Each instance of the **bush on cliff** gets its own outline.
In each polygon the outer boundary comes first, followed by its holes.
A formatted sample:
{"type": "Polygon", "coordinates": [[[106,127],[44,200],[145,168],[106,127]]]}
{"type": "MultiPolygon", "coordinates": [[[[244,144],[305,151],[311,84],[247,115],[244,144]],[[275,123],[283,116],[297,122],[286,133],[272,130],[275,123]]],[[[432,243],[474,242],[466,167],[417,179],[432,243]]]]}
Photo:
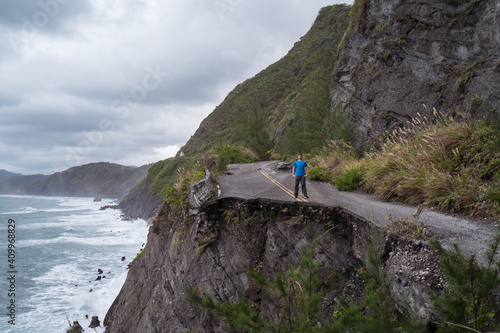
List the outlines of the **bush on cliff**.
{"type": "Polygon", "coordinates": [[[227,168],[228,164],[239,163],[248,163],[256,161],[250,153],[246,152],[244,148],[228,145],[222,145],[216,146],[213,150],[212,155],[215,158],[213,166],[216,173],[223,173],[227,168]]]}
{"type": "Polygon", "coordinates": [[[331,180],[331,177],[326,170],[319,166],[309,167],[309,179],[314,181],[318,181],[327,182],[331,180]]]}
{"type": "Polygon", "coordinates": [[[340,176],[334,177],[333,181],[338,190],[343,191],[352,191],[358,189],[361,185],[363,181],[364,170],[359,167],[352,167],[344,170],[340,176]]]}
{"type": "Polygon", "coordinates": [[[327,178],[331,179],[342,174],[346,167],[358,162],[359,158],[358,154],[352,146],[343,140],[331,140],[328,144],[324,146],[318,154],[310,158],[310,164],[313,165],[323,171],[325,180],[327,178]]]}
{"type": "Polygon", "coordinates": [[[478,262],[475,254],[467,255],[461,251],[458,245],[455,243],[451,251],[445,250],[437,239],[432,239],[431,243],[441,257],[441,263],[444,276],[448,285],[443,294],[432,298],[436,310],[443,320],[440,324],[439,332],[465,332],[474,330],[483,332],[500,328],[495,321],[500,314],[500,305],[495,302],[495,296],[500,290],[500,261],[494,259],[500,251],[500,230],[494,237],[486,252],[486,261],[484,265],[478,262]]]}

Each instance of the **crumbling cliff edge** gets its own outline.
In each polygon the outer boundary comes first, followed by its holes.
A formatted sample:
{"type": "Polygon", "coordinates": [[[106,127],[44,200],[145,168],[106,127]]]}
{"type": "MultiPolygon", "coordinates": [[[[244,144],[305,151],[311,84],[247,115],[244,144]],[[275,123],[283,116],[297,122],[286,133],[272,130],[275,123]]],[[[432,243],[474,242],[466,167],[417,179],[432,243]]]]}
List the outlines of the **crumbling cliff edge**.
{"type": "MultiPolygon", "coordinates": [[[[165,206],[154,220],[143,255],[132,264],[127,280],[105,318],[106,332],[180,332],[188,330],[199,332],[230,332],[224,321],[204,314],[185,301],[186,290],[191,287],[214,296],[219,301],[236,300],[244,297],[254,302],[262,313],[269,318],[276,318],[278,304],[273,303],[273,298],[254,286],[247,275],[245,270],[258,268],[266,277],[272,277],[278,272],[284,272],[292,265],[298,265],[303,249],[308,248],[314,240],[324,234],[318,246],[317,259],[323,262],[319,276],[326,282],[332,276],[337,276],[340,284],[336,286],[329,282],[324,286],[325,299],[323,305],[325,311],[333,310],[341,296],[357,299],[361,294],[361,281],[357,270],[363,266],[365,257],[365,243],[373,230],[377,231],[371,222],[358,217],[338,207],[328,207],[320,204],[251,199],[229,198],[214,199],[206,196],[206,187],[197,185],[197,190],[206,201],[200,207],[200,200],[195,200],[196,193],[192,193],[191,202],[197,205],[192,216],[186,217],[180,212],[165,206]]],[[[422,242],[406,241],[391,237],[384,240],[386,264],[391,274],[392,296],[401,312],[409,305],[416,308],[419,316],[430,322],[433,317],[428,296],[431,290],[439,290],[442,282],[439,275],[439,266],[435,256],[422,242]]]]}

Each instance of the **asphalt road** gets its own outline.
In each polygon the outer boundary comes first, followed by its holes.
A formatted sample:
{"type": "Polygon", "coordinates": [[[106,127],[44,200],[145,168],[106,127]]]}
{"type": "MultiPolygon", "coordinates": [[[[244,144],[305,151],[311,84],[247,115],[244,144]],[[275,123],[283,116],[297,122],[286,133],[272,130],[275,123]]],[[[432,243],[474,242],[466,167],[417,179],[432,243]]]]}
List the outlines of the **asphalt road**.
{"type": "MultiPolygon", "coordinates": [[[[294,186],[294,179],[290,171],[277,171],[278,161],[271,161],[247,164],[237,164],[228,166],[228,174],[218,178],[219,198],[234,197],[248,199],[259,198],[291,202],[295,201],[317,203],[333,207],[337,206],[367,221],[371,221],[376,225],[381,227],[389,223],[389,215],[394,219],[405,218],[412,220],[417,207],[396,203],[382,202],[371,195],[354,192],[344,192],[336,190],[331,184],[306,180],[309,199],[302,198],[302,193],[299,189],[299,198],[295,199],[293,194],[294,186]]],[[[444,246],[448,247],[454,243],[459,244],[461,249],[471,253],[478,253],[480,258],[484,252],[493,235],[498,229],[499,221],[480,220],[448,215],[424,208],[419,216],[418,223],[422,222],[434,235],[439,238],[444,246]]]]}

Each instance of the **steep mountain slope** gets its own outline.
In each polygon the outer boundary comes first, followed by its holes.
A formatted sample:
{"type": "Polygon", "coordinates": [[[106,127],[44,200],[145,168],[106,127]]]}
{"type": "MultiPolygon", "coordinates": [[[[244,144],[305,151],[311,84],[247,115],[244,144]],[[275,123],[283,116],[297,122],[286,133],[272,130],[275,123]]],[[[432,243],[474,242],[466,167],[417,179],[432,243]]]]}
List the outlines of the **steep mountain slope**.
{"type": "Polygon", "coordinates": [[[375,143],[386,130],[390,131],[417,116],[417,112],[432,119],[432,107],[443,113],[457,114],[461,113],[474,118],[493,117],[500,109],[500,6],[497,0],[418,0],[356,0],[350,32],[344,41],[334,74],[333,101],[344,103],[355,123],[359,147],[368,147],[375,143]]]}
{"type": "MultiPolygon", "coordinates": [[[[197,131],[181,150],[182,154],[189,156],[197,155],[204,152],[218,144],[241,144],[248,117],[252,110],[257,109],[270,121],[269,127],[274,130],[285,118],[289,118],[293,108],[295,98],[308,88],[307,81],[318,66],[324,53],[331,54],[335,52],[349,24],[349,15],[350,6],[344,5],[337,5],[321,9],[316,20],[309,31],[294,46],[287,55],[258,74],[235,87],[224,100],[200,125],[197,131]]],[[[282,135],[285,128],[280,128],[275,135],[282,135]]]]}
{"type": "Polygon", "coordinates": [[[41,175],[27,176],[15,176],[8,179],[0,184],[0,193],[7,194],[57,196],[65,196],[100,197],[121,199],[129,190],[146,177],[150,165],[135,168],[104,162],[100,163],[93,163],[76,167],[48,176],[41,175]]]}

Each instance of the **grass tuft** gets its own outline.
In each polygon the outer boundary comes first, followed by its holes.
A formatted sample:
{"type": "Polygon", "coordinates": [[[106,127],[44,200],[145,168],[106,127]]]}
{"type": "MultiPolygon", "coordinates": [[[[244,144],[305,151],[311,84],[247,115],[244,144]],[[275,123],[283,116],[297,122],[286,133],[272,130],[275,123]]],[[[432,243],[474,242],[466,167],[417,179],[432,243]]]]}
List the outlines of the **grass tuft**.
{"type": "Polygon", "coordinates": [[[328,162],[335,166],[332,177],[339,189],[353,190],[361,185],[363,189],[386,201],[396,201],[414,205],[425,204],[446,212],[457,213],[475,216],[491,217],[500,216],[500,150],[497,139],[500,135],[500,130],[497,124],[484,121],[477,122],[463,118],[456,120],[441,115],[435,110],[429,118],[421,115],[410,123],[408,127],[398,129],[389,134],[386,141],[378,151],[368,153],[363,159],[348,158],[346,162],[340,163],[336,155],[328,162]]]}

